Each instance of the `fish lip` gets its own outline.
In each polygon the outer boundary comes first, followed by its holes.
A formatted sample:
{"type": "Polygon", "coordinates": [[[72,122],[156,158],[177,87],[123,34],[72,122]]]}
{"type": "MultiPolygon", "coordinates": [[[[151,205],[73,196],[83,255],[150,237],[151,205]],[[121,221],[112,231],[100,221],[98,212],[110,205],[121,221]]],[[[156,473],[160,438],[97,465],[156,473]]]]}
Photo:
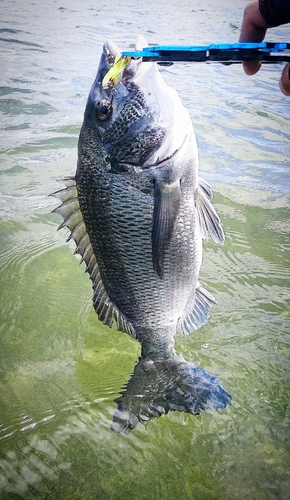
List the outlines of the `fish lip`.
{"type": "Polygon", "coordinates": [[[112,39],[108,39],[105,43],[104,45],[108,55],[112,55],[110,56],[115,57],[121,52],[121,50],[118,46],[112,39]]]}
{"type": "MultiPolygon", "coordinates": [[[[129,83],[136,75],[138,71],[139,66],[142,61],[142,56],[129,58],[130,60],[124,69],[121,77],[119,83],[123,84],[125,88],[129,83]]],[[[108,67],[109,70],[113,66],[116,56],[120,56],[122,52],[120,48],[112,39],[108,39],[104,44],[104,50],[105,50],[108,67]]],[[[146,39],[141,35],[139,35],[136,40],[135,45],[135,51],[141,51],[144,47],[148,46],[146,39]]],[[[113,89],[104,89],[110,91],[113,89]]]]}

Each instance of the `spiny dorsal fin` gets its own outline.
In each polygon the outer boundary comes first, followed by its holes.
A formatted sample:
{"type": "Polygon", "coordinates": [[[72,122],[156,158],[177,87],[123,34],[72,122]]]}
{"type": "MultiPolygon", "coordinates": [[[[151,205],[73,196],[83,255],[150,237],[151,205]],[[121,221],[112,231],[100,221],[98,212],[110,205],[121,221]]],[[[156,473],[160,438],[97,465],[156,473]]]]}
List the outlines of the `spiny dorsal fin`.
{"type": "Polygon", "coordinates": [[[187,335],[196,330],[208,321],[209,317],[209,310],[216,302],[215,298],[199,283],[198,283],[190,310],[190,312],[186,314],[178,320],[177,327],[177,331],[182,334],[187,335]]]}
{"type": "Polygon", "coordinates": [[[104,287],[96,257],[93,250],[80,209],[75,178],[66,178],[62,180],[67,187],[51,194],[63,203],[52,211],[62,216],[64,220],[58,228],[68,227],[70,230],[70,234],[67,240],[74,239],[76,246],[75,252],[81,255],[81,262],[85,262],[86,266],[86,272],[88,272],[93,285],[94,294],[93,295],[93,302],[95,310],[98,315],[99,320],[110,327],[116,322],[117,329],[127,333],[133,337],[136,337],[135,332],[132,326],[111,301],[104,287]]]}
{"type": "Polygon", "coordinates": [[[205,194],[204,187],[200,187],[198,186],[196,190],[195,203],[197,211],[197,219],[200,230],[201,235],[203,239],[208,240],[208,234],[210,234],[212,238],[215,243],[223,244],[225,239],[224,234],[219,217],[213,207],[207,194],[205,194]]]}

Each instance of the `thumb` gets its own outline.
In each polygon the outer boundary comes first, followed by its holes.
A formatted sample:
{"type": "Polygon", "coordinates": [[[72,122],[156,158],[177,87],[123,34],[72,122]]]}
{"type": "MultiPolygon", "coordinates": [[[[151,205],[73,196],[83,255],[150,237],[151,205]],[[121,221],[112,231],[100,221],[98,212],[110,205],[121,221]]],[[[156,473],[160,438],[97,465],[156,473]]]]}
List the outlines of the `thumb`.
{"type": "Polygon", "coordinates": [[[283,94],[287,96],[290,96],[290,63],[289,63],[284,67],[279,83],[280,89],[283,94]]]}

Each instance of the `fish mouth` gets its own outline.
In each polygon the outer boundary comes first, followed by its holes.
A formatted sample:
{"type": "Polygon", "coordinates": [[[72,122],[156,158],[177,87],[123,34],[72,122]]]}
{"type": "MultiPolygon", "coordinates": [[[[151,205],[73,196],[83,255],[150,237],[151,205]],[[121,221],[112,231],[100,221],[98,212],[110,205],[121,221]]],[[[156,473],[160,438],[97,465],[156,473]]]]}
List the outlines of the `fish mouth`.
{"type": "MultiPolygon", "coordinates": [[[[107,50],[110,55],[114,58],[122,52],[118,45],[112,40],[110,38],[106,43],[107,50]]],[[[140,52],[145,48],[149,46],[149,45],[147,41],[143,35],[138,35],[136,39],[134,49],[135,47],[135,52],[140,52]]]]}
{"type": "MultiPolygon", "coordinates": [[[[118,45],[113,40],[109,39],[104,45],[107,57],[107,64],[110,69],[103,81],[103,88],[107,90],[112,90],[120,81],[125,87],[131,79],[136,75],[139,65],[142,61],[142,58],[122,57],[122,52],[118,45]]],[[[143,48],[148,47],[148,43],[143,35],[139,35],[136,40],[134,48],[136,52],[141,52],[143,48]]]]}
{"type": "Polygon", "coordinates": [[[117,55],[121,53],[121,49],[118,46],[113,40],[109,39],[106,43],[106,48],[108,56],[111,56],[112,59],[114,60],[114,59],[117,55]]]}

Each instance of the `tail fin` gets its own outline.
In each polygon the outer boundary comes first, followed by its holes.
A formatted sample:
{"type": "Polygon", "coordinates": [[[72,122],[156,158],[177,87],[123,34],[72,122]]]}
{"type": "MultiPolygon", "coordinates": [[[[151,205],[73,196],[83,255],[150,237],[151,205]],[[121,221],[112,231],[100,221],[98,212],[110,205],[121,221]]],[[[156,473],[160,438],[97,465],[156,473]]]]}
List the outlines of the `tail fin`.
{"type": "Polygon", "coordinates": [[[119,406],[114,415],[111,429],[117,432],[129,434],[132,429],[136,428],[139,422],[143,422],[158,417],[171,411],[177,411],[198,414],[203,410],[212,409],[216,410],[224,408],[231,403],[231,397],[219,383],[219,379],[196,365],[186,361],[180,356],[176,356],[169,360],[163,360],[153,361],[140,358],[132,376],[121,396],[115,400],[119,406]]]}

